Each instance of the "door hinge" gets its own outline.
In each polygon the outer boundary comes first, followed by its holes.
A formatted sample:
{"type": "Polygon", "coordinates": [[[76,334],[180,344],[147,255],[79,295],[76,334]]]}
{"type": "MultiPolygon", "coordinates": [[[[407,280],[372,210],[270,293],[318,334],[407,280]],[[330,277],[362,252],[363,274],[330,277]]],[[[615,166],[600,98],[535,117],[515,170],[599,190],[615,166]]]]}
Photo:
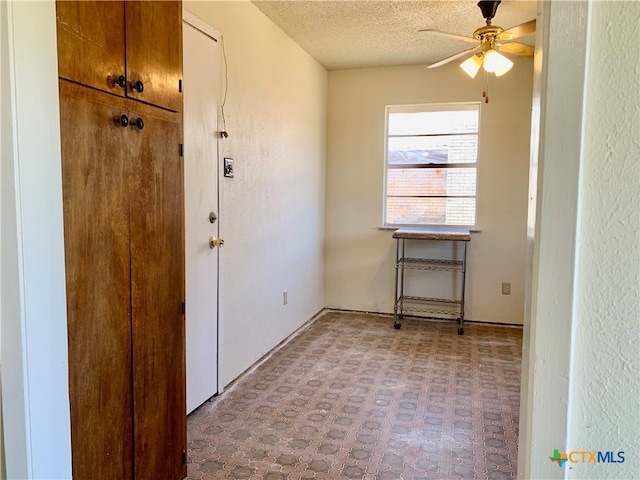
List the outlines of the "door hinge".
{"type": "Polygon", "coordinates": [[[185,313],[185,302],[181,302],[181,312],[183,316],[185,313]]]}
{"type": "Polygon", "coordinates": [[[182,454],[182,462],[184,466],[187,462],[187,456],[186,451],[183,451],[182,454]]]}
{"type": "Polygon", "coordinates": [[[181,78],[179,81],[179,93],[182,93],[183,89],[183,82],[181,78]]]}
{"type": "Polygon", "coordinates": [[[179,146],[179,156],[182,157],[184,156],[184,147],[182,143],[179,146]]]}

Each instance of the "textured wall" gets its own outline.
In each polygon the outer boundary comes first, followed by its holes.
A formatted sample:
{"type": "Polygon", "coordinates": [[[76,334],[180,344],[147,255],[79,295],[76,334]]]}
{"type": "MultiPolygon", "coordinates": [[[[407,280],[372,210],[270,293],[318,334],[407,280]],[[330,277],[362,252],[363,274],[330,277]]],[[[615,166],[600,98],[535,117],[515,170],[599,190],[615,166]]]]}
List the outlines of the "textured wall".
{"type": "Polygon", "coordinates": [[[580,449],[625,452],[626,462],[617,465],[586,463],[574,464],[568,478],[592,479],[637,478],[640,473],[640,361],[640,305],[639,298],[640,276],[640,77],[640,2],[593,2],[590,33],[590,47],[587,71],[584,142],[578,232],[578,271],[570,401],[570,419],[568,449],[580,449]]]}
{"type": "MultiPolygon", "coordinates": [[[[325,289],[328,307],[381,312],[393,312],[395,249],[391,231],[381,231],[383,200],[385,105],[475,101],[482,100],[483,74],[471,81],[454,61],[451,65],[431,70],[416,66],[369,69],[337,70],[329,72],[326,253],[325,289]]],[[[466,317],[474,320],[519,324],[523,323],[526,256],[526,229],[532,82],[532,59],[518,59],[512,71],[500,78],[490,78],[490,103],[481,105],[477,224],[483,233],[474,234],[470,243],[466,317]],[[512,295],[501,295],[502,281],[512,283],[512,295]]],[[[451,279],[445,274],[419,276],[412,285],[424,291],[443,296],[453,296],[451,279]]],[[[444,244],[434,250],[433,256],[450,256],[451,245],[444,244]]]]}
{"type": "Polygon", "coordinates": [[[225,108],[228,139],[219,142],[220,156],[235,158],[235,179],[220,179],[220,235],[226,242],[220,253],[221,382],[224,386],[324,307],[323,282],[324,191],[327,72],[268,19],[250,1],[232,2],[187,2],[185,7],[222,33],[228,67],[228,96],[225,108]],[[288,290],[288,305],[283,305],[283,290],[288,290]]]}

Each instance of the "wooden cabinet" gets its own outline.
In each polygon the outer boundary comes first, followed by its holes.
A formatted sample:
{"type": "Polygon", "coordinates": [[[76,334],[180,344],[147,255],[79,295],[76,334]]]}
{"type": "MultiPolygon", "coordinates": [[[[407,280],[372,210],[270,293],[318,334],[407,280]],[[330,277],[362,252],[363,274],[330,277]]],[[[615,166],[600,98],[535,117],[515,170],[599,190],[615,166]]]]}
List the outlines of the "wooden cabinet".
{"type": "Polygon", "coordinates": [[[135,478],[152,480],[184,478],[186,469],[182,456],[186,449],[185,325],[183,318],[184,284],[184,227],[183,174],[180,152],[181,126],[179,115],[145,105],[136,105],[129,118],[133,121],[141,117],[144,121],[144,131],[128,127],[131,165],[131,194],[129,198],[131,250],[131,286],[134,420],[135,478]]]}
{"type": "Polygon", "coordinates": [[[131,314],[129,197],[131,188],[129,181],[130,169],[123,129],[115,123],[114,118],[126,113],[125,101],[102,94],[60,81],[60,95],[64,220],[68,334],[69,379],[74,479],[132,479],[133,415],[131,314]]]}
{"type": "Polygon", "coordinates": [[[126,50],[126,74],[129,85],[127,89],[128,95],[145,102],[166,107],[174,111],[182,111],[182,7],[180,2],[154,1],[135,1],[127,0],[125,4],[126,50]],[[140,93],[130,87],[139,81],[144,83],[144,91],[140,93]]]}
{"type": "Polygon", "coordinates": [[[73,1],[63,0],[56,3],[57,16],[59,77],[73,81],[117,95],[129,97],[175,111],[182,111],[182,64],[181,1],[141,1],[137,0],[115,1],[73,1]]]}
{"type": "MultiPolygon", "coordinates": [[[[143,24],[145,11],[156,11],[148,26],[181,31],[180,7],[167,10],[168,2],[147,2],[162,4],[157,10],[145,2],[62,2],[58,3],[59,56],[61,64],[60,101],[69,359],[73,478],[81,479],[179,480],[186,476],[185,328],[184,321],[184,224],[181,95],[172,100],[159,82],[157,105],[148,104],[150,98],[142,98],[87,80],[87,72],[114,70],[116,63],[107,51],[104,66],[100,66],[104,46],[112,31],[106,20],[115,16],[116,30],[124,26],[113,13],[120,7],[143,24]],[[71,50],[77,52],[84,48],[95,56],[88,71],[78,67],[78,76],[70,79],[62,75],[71,50]],[[82,34],[90,29],[104,33],[93,47],[82,34]],[[80,47],[70,40],[69,30],[81,36],[80,47]],[[72,21],[60,12],[73,12],[72,21]],[[100,22],[94,18],[104,14],[100,22]],[[94,4],[94,11],[85,4],[94,4]]],[[[161,78],[163,55],[154,51],[167,45],[144,46],[129,71],[145,75],[144,61],[150,62],[151,78],[161,78]]],[[[172,38],[181,47],[181,33],[172,38]]],[[[162,38],[160,31],[147,39],[162,38]]]]}

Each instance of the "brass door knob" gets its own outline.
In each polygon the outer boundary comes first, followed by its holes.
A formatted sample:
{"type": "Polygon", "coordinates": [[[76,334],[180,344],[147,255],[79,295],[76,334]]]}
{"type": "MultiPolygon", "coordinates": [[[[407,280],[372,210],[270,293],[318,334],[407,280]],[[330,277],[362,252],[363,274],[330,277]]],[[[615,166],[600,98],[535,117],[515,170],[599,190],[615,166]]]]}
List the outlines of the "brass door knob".
{"type": "Polygon", "coordinates": [[[216,247],[222,247],[224,244],[224,240],[219,238],[214,237],[210,237],[209,241],[209,245],[211,249],[212,249],[216,247]]]}

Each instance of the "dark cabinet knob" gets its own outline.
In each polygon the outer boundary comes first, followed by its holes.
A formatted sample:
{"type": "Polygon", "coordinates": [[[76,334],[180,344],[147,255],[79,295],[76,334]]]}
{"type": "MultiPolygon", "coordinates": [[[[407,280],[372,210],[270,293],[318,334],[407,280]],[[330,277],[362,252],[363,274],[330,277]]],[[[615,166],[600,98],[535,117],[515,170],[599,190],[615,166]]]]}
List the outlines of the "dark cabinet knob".
{"type": "Polygon", "coordinates": [[[142,93],[144,90],[144,85],[142,81],[138,80],[136,82],[132,82],[130,85],[132,90],[139,92],[137,93],[142,93]]]}
{"type": "Polygon", "coordinates": [[[109,80],[112,86],[112,87],[116,87],[125,88],[127,84],[125,75],[120,75],[116,77],[109,77],[109,80]]]}
{"type": "Polygon", "coordinates": [[[129,120],[127,116],[123,114],[124,115],[116,116],[114,120],[116,124],[123,127],[127,127],[129,124],[129,120]]]}
{"type": "Polygon", "coordinates": [[[133,127],[135,127],[141,130],[144,128],[144,122],[142,118],[138,118],[130,124],[133,127]]]}

